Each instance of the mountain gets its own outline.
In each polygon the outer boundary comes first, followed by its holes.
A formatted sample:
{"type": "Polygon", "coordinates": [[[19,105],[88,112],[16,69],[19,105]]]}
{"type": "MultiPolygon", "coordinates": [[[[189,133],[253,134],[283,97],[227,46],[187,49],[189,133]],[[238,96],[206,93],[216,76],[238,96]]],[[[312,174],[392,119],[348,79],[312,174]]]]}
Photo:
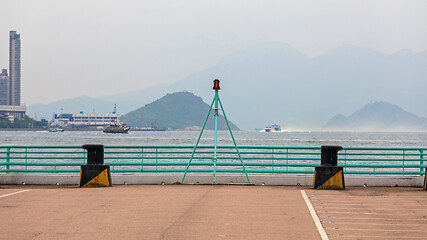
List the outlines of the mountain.
{"type": "Polygon", "coordinates": [[[355,112],[348,117],[341,114],[339,114],[330,119],[325,126],[324,129],[329,130],[346,130],[369,131],[427,131],[427,118],[421,118],[413,114],[408,112],[397,106],[386,102],[375,102],[364,106],[363,108],[355,112]]]}
{"type": "MultiPolygon", "coordinates": [[[[68,113],[89,112],[96,112],[103,113],[112,112],[114,109],[114,103],[98,99],[85,96],[75,98],[62,100],[48,104],[35,104],[28,107],[27,111],[27,115],[33,117],[52,119],[54,113],[68,113]]],[[[118,105],[119,109],[120,111],[120,105],[118,105]]]]}
{"type": "MultiPolygon", "coordinates": [[[[427,109],[423,103],[427,102],[427,96],[424,91],[427,87],[427,67],[427,52],[417,53],[405,50],[392,54],[382,53],[350,45],[341,46],[317,57],[311,59],[287,44],[277,43],[260,43],[226,57],[215,65],[205,70],[193,74],[179,81],[156,89],[170,92],[186,90],[196,93],[206,101],[212,100],[213,92],[211,87],[213,79],[217,78],[222,81],[220,95],[227,113],[241,128],[246,129],[258,128],[273,123],[281,124],[285,129],[294,126],[298,127],[321,128],[333,114],[340,112],[347,115],[351,114],[351,109],[355,109],[372,100],[379,99],[397,104],[421,116],[427,116],[427,109]]],[[[135,98],[127,98],[126,101],[137,101],[143,97],[149,96],[154,89],[140,91],[133,96],[142,96],[135,98]]]]}
{"type": "MultiPolygon", "coordinates": [[[[300,128],[320,128],[334,114],[338,112],[348,115],[351,111],[372,100],[379,99],[397,104],[421,116],[427,116],[427,109],[423,103],[427,102],[427,80],[427,51],[417,53],[407,50],[402,50],[393,54],[382,53],[350,45],[341,46],[314,58],[310,58],[287,44],[275,42],[263,42],[227,56],[215,65],[202,71],[197,72],[171,84],[164,84],[137,91],[100,98],[111,106],[116,102],[121,113],[125,113],[157,99],[167,93],[187,90],[195,93],[207,102],[213,98],[212,80],[218,78],[221,82],[220,96],[228,116],[243,129],[252,129],[275,123],[281,124],[286,130],[294,126],[300,128]]],[[[30,105],[28,111],[33,111],[30,105]]]]}
{"type": "MultiPolygon", "coordinates": [[[[210,106],[204,102],[201,97],[196,96],[192,93],[186,91],[182,91],[165,95],[165,96],[153,102],[120,117],[120,120],[133,127],[150,127],[155,126],[163,128],[182,129],[195,126],[202,127],[210,106]]],[[[221,114],[218,121],[218,130],[228,130],[224,117],[221,114]]],[[[214,112],[212,111],[206,126],[206,129],[214,130],[214,112]]],[[[229,122],[231,129],[238,130],[237,126],[231,122],[229,122]]]]}

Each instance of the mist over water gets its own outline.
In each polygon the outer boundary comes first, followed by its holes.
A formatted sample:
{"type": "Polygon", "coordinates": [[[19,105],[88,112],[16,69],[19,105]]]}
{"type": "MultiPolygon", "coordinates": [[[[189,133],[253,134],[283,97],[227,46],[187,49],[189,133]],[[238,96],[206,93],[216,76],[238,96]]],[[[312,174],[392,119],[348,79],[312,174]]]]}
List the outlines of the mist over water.
{"type": "MultiPolygon", "coordinates": [[[[352,147],[362,146],[365,147],[427,147],[427,133],[406,132],[295,132],[271,133],[264,133],[249,131],[235,131],[233,134],[238,145],[261,145],[284,146],[307,146],[338,145],[352,147]]],[[[131,132],[128,134],[107,134],[99,131],[87,132],[45,132],[19,131],[15,132],[9,131],[0,131],[1,145],[74,145],[93,144],[116,145],[194,145],[199,135],[199,131],[176,131],[154,132],[131,132]]],[[[228,145],[233,144],[231,137],[228,131],[218,131],[218,145],[228,145]]],[[[200,144],[214,144],[214,131],[204,131],[201,139],[200,144]]]]}

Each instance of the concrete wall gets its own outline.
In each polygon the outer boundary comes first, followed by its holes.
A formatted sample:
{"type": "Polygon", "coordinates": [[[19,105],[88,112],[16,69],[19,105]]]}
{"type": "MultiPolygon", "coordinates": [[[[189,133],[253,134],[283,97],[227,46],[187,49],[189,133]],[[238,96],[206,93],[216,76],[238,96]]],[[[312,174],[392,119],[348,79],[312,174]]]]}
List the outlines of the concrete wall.
{"type": "MultiPolygon", "coordinates": [[[[0,174],[0,184],[5,185],[19,185],[24,183],[31,185],[54,185],[58,183],[60,185],[79,185],[79,174],[60,175],[56,174],[34,174],[12,173],[0,174]]],[[[390,186],[423,187],[424,176],[361,176],[349,175],[345,177],[345,185],[348,186],[377,186],[390,186]]],[[[142,173],[140,174],[112,174],[112,181],[114,185],[129,184],[155,185],[166,184],[175,184],[181,181],[183,174],[154,174],[142,173]]],[[[312,186],[313,182],[313,175],[298,175],[292,174],[270,175],[254,174],[249,176],[252,183],[256,185],[260,185],[295,186],[299,185],[306,186],[312,186]]],[[[247,183],[245,175],[217,175],[217,184],[230,184],[247,183]]],[[[212,175],[188,174],[185,180],[185,183],[211,184],[213,180],[212,175]]]]}

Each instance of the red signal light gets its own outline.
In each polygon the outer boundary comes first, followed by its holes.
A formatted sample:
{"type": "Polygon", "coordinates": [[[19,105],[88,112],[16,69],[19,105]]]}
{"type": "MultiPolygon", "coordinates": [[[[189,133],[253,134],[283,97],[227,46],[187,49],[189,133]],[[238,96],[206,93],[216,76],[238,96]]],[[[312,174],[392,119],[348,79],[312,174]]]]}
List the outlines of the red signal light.
{"type": "Polygon", "coordinates": [[[215,90],[219,90],[220,89],[219,82],[221,82],[217,79],[216,78],[213,82],[214,84],[213,89],[215,90]]]}

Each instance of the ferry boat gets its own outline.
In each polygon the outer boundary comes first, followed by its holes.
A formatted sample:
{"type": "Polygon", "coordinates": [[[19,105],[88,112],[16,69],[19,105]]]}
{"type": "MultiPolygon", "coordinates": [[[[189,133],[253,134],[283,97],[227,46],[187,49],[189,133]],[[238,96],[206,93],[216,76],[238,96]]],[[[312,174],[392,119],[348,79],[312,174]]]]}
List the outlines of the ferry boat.
{"type": "Polygon", "coordinates": [[[281,126],[276,124],[272,124],[274,125],[267,126],[259,132],[284,132],[281,128],[281,126]]]}
{"type": "Polygon", "coordinates": [[[112,113],[87,113],[81,112],[79,113],[75,113],[71,114],[67,113],[59,114],[54,114],[54,119],[52,123],[52,126],[60,128],[65,128],[71,130],[99,130],[104,128],[110,125],[115,125],[119,123],[118,114],[114,112],[112,113]]]}
{"type": "Polygon", "coordinates": [[[104,127],[103,132],[106,133],[128,133],[128,132],[130,128],[129,126],[122,124],[115,124],[111,125],[104,127]]]}
{"type": "Polygon", "coordinates": [[[60,128],[49,128],[48,131],[51,132],[64,132],[64,129],[60,128]]]}

